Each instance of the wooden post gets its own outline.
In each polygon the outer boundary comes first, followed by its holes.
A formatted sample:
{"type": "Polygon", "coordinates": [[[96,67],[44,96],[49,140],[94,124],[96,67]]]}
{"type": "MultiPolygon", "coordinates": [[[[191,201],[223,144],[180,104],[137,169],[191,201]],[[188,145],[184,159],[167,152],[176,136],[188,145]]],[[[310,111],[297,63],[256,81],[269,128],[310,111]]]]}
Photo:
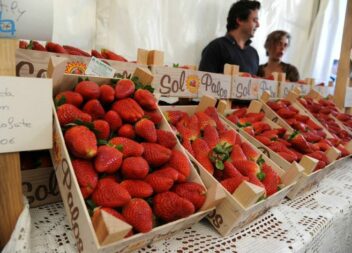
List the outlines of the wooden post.
{"type": "Polygon", "coordinates": [[[347,6],[346,10],[344,28],[340,56],[338,67],[337,75],[336,84],[334,95],[334,100],[336,104],[340,109],[344,109],[345,96],[347,87],[350,83],[349,77],[350,75],[350,54],[352,46],[352,30],[350,26],[352,22],[352,1],[347,1],[347,6]]]}
{"type": "MultiPolygon", "coordinates": [[[[18,218],[23,209],[23,205],[22,184],[20,167],[19,152],[13,153],[4,153],[0,154],[0,218],[0,250],[4,247],[10,238],[13,230],[14,229],[18,218]]],[[[15,76],[15,53],[18,43],[16,40],[4,39],[0,39],[0,75],[7,76],[15,76]]]]}

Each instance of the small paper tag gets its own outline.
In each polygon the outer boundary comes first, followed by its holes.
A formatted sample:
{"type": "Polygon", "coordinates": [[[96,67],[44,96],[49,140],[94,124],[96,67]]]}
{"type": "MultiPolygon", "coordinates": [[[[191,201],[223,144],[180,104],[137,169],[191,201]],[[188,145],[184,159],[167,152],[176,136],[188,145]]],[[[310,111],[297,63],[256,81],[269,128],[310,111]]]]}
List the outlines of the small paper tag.
{"type": "Polygon", "coordinates": [[[92,57],[90,62],[89,63],[85,72],[86,75],[90,75],[102,77],[113,77],[116,71],[116,70],[107,64],[95,57],[92,57]]]}

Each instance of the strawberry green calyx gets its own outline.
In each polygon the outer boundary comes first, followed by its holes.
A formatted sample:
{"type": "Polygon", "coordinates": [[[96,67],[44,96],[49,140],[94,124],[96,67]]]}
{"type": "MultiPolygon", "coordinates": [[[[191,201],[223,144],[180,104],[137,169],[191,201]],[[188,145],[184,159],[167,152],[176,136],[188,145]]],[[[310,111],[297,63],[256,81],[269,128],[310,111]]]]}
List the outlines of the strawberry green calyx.
{"type": "Polygon", "coordinates": [[[289,136],[288,140],[292,140],[293,139],[299,134],[300,134],[300,132],[296,130],[289,136]]]}
{"type": "Polygon", "coordinates": [[[257,163],[260,167],[261,166],[265,163],[265,161],[262,155],[259,155],[261,156],[257,159],[257,163]]]}
{"type": "Polygon", "coordinates": [[[264,172],[260,171],[260,172],[256,174],[258,175],[256,175],[259,180],[262,181],[265,179],[266,175],[264,172]]]}
{"type": "Polygon", "coordinates": [[[241,123],[239,121],[236,125],[241,128],[244,128],[253,125],[249,122],[241,123]]]}

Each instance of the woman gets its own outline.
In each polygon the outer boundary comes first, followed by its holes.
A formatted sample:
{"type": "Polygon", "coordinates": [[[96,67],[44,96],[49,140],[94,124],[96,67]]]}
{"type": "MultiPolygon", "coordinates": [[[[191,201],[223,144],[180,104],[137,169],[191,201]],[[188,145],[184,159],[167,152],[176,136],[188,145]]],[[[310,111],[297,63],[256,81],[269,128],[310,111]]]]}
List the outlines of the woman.
{"type": "Polygon", "coordinates": [[[282,62],[281,59],[290,42],[290,35],[284,31],[278,30],[270,33],[267,38],[264,45],[267,54],[269,58],[267,63],[259,66],[258,72],[258,76],[266,78],[271,78],[273,72],[282,72],[286,73],[286,80],[293,82],[297,82],[299,79],[299,75],[298,71],[296,67],[287,63],[282,62]]]}

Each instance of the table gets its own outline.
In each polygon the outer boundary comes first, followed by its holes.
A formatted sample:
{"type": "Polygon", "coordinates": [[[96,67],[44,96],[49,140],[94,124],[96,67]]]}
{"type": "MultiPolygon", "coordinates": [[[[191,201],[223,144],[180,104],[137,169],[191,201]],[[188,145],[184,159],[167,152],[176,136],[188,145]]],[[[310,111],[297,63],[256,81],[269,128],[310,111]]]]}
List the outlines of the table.
{"type": "MultiPolygon", "coordinates": [[[[271,252],[319,252],[340,253],[352,252],[352,160],[348,159],[321,181],[319,185],[315,186],[309,191],[293,200],[286,199],[279,206],[272,208],[266,213],[249,224],[226,237],[221,237],[206,220],[187,229],[179,232],[168,239],[152,244],[136,252],[255,252],[271,252]]],[[[75,252],[74,238],[66,219],[63,203],[57,203],[27,210],[25,219],[19,221],[23,226],[17,226],[10,242],[3,252],[75,252]]]]}

